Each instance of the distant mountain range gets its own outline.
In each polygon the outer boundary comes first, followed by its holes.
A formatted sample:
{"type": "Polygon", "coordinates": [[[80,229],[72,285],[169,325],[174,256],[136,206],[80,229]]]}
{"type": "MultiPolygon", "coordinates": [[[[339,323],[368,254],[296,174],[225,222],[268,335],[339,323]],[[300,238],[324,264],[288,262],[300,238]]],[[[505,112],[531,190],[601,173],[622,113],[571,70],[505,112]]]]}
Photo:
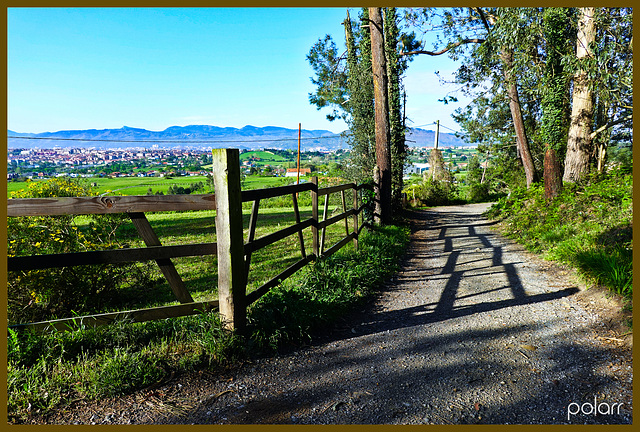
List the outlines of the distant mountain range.
{"type": "MultiPolygon", "coordinates": [[[[110,148],[197,148],[201,149],[222,148],[260,149],[265,148],[288,149],[297,149],[298,130],[272,126],[258,127],[248,125],[242,128],[222,127],[203,125],[192,125],[188,126],[173,126],[161,131],[153,131],[125,126],[119,129],[87,130],[73,130],[38,133],[21,133],[8,130],[8,137],[20,137],[8,139],[8,148],[45,148],[64,147],[105,149],[110,148]]],[[[340,149],[350,149],[343,135],[326,130],[303,130],[301,132],[301,144],[303,151],[334,151],[340,149]]],[[[435,131],[413,128],[407,135],[407,144],[411,147],[433,147],[435,131]]],[[[452,134],[439,132],[439,145],[445,147],[469,145],[452,134]]]]}

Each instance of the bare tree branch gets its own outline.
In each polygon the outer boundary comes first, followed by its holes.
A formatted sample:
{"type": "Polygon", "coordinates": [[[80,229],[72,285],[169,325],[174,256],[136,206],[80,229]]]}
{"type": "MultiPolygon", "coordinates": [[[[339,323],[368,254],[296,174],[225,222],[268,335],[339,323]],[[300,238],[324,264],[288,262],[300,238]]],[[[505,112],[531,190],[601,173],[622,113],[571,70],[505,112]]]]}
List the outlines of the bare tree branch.
{"type": "Polygon", "coordinates": [[[404,56],[409,55],[426,54],[424,55],[436,56],[444,54],[452,49],[464,44],[473,43],[482,43],[486,40],[478,37],[474,39],[464,39],[457,42],[446,47],[439,51],[433,52],[434,51],[419,50],[407,52],[401,52],[398,54],[404,56]]]}
{"type": "Polygon", "coordinates": [[[614,126],[632,119],[632,113],[620,119],[608,123],[602,126],[593,132],[592,132],[590,136],[592,139],[600,133],[614,126]]]}
{"type": "Polygon", "coordinates": [[[488,33],[490,30],[490,26],[484,13],[481,7],[474,7],[474,8],[470,8],[478,13],[484,25],[484,26],[488,33]]]}

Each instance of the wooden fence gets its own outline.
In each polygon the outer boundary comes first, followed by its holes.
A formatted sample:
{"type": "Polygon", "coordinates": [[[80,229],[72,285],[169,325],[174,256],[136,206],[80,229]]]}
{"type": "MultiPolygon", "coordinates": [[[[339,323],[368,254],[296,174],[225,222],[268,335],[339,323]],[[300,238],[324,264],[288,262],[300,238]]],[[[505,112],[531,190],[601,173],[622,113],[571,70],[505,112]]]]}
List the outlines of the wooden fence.
{"type": "Polygon", "coordinates": [[[352,241],[356,248],[359,234],[365,224],[361,215],[365,206],[359,198],[360,192],[365,186],[351,183],[319,189],[317,176],[309,183],[265,189],[241,191],[239,153],[237,149],[213,149],[214,163],[215,194],[186,195],[116,196],[8,199],[8,217],[127,213],[147,247],[32,256],[8,257],[8,271],[23,271],[70,266],[117,263],[155,260],[180,304],[168,306],[99,314],[32,323],[12,325],[13,329],[30,328],[40,331],[73,329],[82,326],[99,326],[122,320],[137,322],[190,315],[217,308],[226,327],[240,332],[245,328],[247,307],[284,280],[313,260],[330,255],[352,241]],[[216,243],[209,243],[163,246],[146,217],[146,212],[216,210],[216,243]],[[285,238],[297,234],[299,238],[301,259],[247,295],[246,290],[252,253],[285,238]],[[207,255],[218,255],[218,300],[194,302],[172,262],[171,258],[207,255]],[[255,234],[261,199],[292,195],[296,224],[256,239],[255,234]],[[326,227],[341,221],[345,222],[345,237],[325,250],[326,227]],[[300,219],[297,197],[299,193],[310,191],[312,200],[312,217],[305,220],[300,219]],[[342,213],[328,218],[329,195],[341,193],[342,213]],[[242,202],[253,202],[249,223],[248,239],[244,241],[242,219],[242,202]],[[302,230],[312,228],[312,251],[307,253],[302,230]],[[319,220],[319,200],[324,195],[323,218],[319,220]],[[345,193],[352,189],[353,202],[347,205],[345,193]],[[353,221],[349,229],[349,217],[353,221]]]}

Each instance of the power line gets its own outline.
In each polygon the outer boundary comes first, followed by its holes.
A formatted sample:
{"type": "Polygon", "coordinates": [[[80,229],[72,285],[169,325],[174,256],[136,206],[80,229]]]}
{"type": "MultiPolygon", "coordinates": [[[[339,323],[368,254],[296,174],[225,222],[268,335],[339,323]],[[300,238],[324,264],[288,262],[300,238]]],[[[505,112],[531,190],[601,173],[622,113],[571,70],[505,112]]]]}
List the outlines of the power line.
{"type": "Polygon", "coordinates": [[[445,126],[441,123],[440,122],[440,127],[442,127],[451,131],[455,133],[458,132],[454,130],[446,126],[445,126]]]}
{"type": "Polygon", "coordinates": [[[427,126],[434,125],[437,123],[433,122],[432,123],[426,124],[415,126],[413,126],[413,128],[417,128],[427,126]]]}
{"type": "MultiPolygon", "coordinates": [[[[46,137],[26,137],[8,136],[7,139],[36,140],[67,141],[94,142],[104,142],[127,143],[171,143],[190,144],[223,143],[237,143],[270,142],[293,141],[297,141],[297,138],[262,139],[256,140],[133,140],[101,139],[68,138],[46,137]]],[[[312,137],[304,138],[300,138],[303,140],[309,140],[330,139],[339,138],[343,135],[333,135],[331,136],[312,137]]]]}
{"type": "MultiPolygon", "coordinates": [[[[415,126],[411,126],[414,128],[417,128],[427,126],[435,125],[436,123],[437,122],[432,122],[432,123],[415,126]]],[[[446,126],[445,126],[441,123],[440,122],[440,127],[447,129],[455,133],[459,131],[457,131],[452,129],[446,126]]]]}

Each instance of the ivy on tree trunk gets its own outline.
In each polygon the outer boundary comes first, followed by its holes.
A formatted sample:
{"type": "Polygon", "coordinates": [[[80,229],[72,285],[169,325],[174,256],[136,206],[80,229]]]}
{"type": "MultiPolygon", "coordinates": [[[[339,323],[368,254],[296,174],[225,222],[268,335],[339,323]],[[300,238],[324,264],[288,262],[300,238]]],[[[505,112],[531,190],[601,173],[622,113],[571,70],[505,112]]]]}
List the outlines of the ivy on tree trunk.
{"type": "Polygon", "coordinates": [[[376,162],[380,175],[380,181],[375,185],[376,205],[376,223],[388,223],[391,218],[391,162],[388,93],[388,87],[384,44],[383,21],[380,8],[372,7],[369,10],[370,25],[373,81],[374,83],[375,112],[376,154],[376,162]]]}
{"type": "Polygon", "coordinates": [[[542,100],[542,133],[546,148],[544,167],[545,197],[550,199],[558,195],[562,187],[561,167],[559,162],[563,157],[565,149],[568,118],[568,83],[563,73],[562,58],[567,50],[568,29],[570,24],[568,8],[546,8],[543,14],[543,31],[546,42],[546,52],[547,56],[544,73],[544,84],[542,100]]]}

